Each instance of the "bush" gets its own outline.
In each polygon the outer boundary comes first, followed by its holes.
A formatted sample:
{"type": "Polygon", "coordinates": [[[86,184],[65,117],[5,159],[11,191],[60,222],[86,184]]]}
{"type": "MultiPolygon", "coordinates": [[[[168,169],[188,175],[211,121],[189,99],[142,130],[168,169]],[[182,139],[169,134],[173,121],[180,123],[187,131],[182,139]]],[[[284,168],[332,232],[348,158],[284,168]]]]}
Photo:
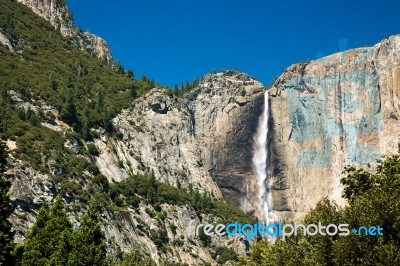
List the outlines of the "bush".
{"type": "Polygon", "coordinates": [[[212,257],[213,259],[217,261],[218,264],[223,264],[227,262],[228,261],[236,261],[238,260],[238,256],[233,250],[228,248],[224,246],[217,246],[214,251],[212,257]]]}
{"type": "Polygon", "coordinates": [[[99,156],[99,152],[96,146],[95,145],[90,143],[91,144],[87,144],[87,149],[88,153],[94,156],[99,156]]]}

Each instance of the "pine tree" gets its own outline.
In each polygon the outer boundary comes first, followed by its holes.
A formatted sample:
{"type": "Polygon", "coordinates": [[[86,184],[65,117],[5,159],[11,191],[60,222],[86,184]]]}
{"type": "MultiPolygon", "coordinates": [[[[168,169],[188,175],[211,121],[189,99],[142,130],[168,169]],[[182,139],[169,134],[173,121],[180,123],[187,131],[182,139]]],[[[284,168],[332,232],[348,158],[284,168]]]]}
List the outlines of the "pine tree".
{"type": "Polygon", "coordinates": [[[72,250],[71,242],[72,232],[68,230],[64,230],[61,234],[59,242],[55,251],[50,258],[49,265],[54,266],[67,265],[69,256],[68,255],[72,250]]]}
{"type": "Polygon", "coordinates": [[[74,266],[85,265],[99,266],[102,265],[109,265],[109,263],[106,254],[106,245],[104,241],[104,236],[101,229],[97,213],[93,207],[90,207],[88,212],[83,217],[82,223],[78,231],[74,232],[71,240],[72,246],[72,251],[69,255],[68,265],[74,266]]]}
{"type": "Polygon", "coordinates": [[[68,96],[66,100],[64,105],[62,106],[61,115],[61,119],[67,123],[71,125],[77,122],[77,114],[76,109],[71,96],[68,96]]]}
{"type": "Polygon", "coordinates": [[[117,266],[154,266],[158,265],[150,258],[150,256],[143,251],[140,245],[136,244],[132,247],[132,248],[131,252],[124,255],[123,260],[119,263],[115,265],[117,266]]]}
{"type": "Polygon", "coordinates": [[[44,232],[46,224],[49,219],[47,210],[42,207],[39,211],[37,216],[36,221],[30,232],[27,236],[25,243],[24,250],[22,257],[22,265],[44,265],[48,260],[49,255],[46,257],[47,253],[46,249],[46,240],[43,238],[49,238],[45,236],[45,232],[44,232]],[[43,244],[45,246],[39,246],[43,244]]]}
{"type": "Polygon", "coordinates": [[[128,69],[127,73],[127,77],[133,79],[134,79],[134,73],[132,69],[128,69]]]}
{"type": "Polygon", "coordinates": [[[148,80],[146,75],[144,74],[146,73],[142,73],[141,78],[142,81],[147,82],[148,80]]]}
{"type": "Polygon", "coordinates": [[[174,93],[175,96],[179,97],[181,95],[179,87],[177,84],[175,84],[173,93],[174,93]]]}
{"type": "Polygon", "coordinates": [[[151,169],[149,175],[150,179],[150,183],[151,187],[154,187],[152,188],[157,189],[158,186],[157,183],[154,171],[155,170],[151,169]]]}
{"type": "Polygon", "coordinates": [[[102,113],[103,112],[105,108],[104,97],[103,93],[100,90],[96,95],[96,104],[95,109],[98,113],[102,113]]]}
{"type": "Polygon", "coordinates": [[[66,235],[71,234],[72,226],[64,210],[64,205],[61,196],[58,196],[54,205],[48,210],[42,207],[40,210],[35,223],[27,237],[25,243],[25,249],[22,258],[22,265],[27,265],[31,266],[38,265],[46,265],[50,263],[50,261],[57,261],[61,260],[56,256],[60,256],[60,247],[65,246],[66,235]]]}
{"type": "Polygon", "coordinates": [[[8,194],[11,184],[9,181],[9,176],[5,174],[7,167],[7,158],[8,154],[6,146],[3,142],[0,142],[0,265],[8,265],[11,260],[11,253],[14,247],[13,240],[14,233],[11,230],[12,226],[7,219],[12,214],[13,210],[8,194]]]}

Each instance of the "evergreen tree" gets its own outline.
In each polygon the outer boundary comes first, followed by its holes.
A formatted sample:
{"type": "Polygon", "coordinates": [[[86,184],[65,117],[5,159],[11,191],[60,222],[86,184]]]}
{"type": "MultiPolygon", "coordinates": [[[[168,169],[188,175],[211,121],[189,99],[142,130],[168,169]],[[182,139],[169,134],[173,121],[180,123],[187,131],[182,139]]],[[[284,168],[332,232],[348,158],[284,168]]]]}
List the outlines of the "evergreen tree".
{"type": "Polygon", "coordinates": [[[103,233],[102,233],[97,213],[92,206],[90,207],[88,212],[83,217],[82,223],[78,231],[74,232],[71,240],[72,246],[72,251],[69,255],[68,265],[74,266],[85,265],[99,266],[102,265],[109,265],[109,263],[106,254],[106,247],[103,233]]]}
{"type": "Polygon", "coordinates": [[[71,96],[68,96],[63,106],[62,105],[61,115],[61,119],[67,123],[71,125],[77,122],[77,114],[76,109],[71,96]]]}
{"type": "Polygon", "coordinates": [[[102,125],[107,132],[112,132],[112,128],[113,130],[111,119],[112,121],[112,117],[111,115],[107,109],[108,108],[105,108],[103,114],[103,118],[102,125]]]}
{"type": "Polygon", "coordinates": [[[133,79],[134,79],[134,73],[132,69],[129,69],[127,72],[127,77],[133,79]]]}
{"type": "Polygon", "coordinates": [[[156,266],[157,264],[151,259],[149,255],[144,252],[139,245],[134,245],[131,252],[124,255],[123,259],[119,264],[118,262],[117,266],[156,266]]]}
{"type": "Polygon", "coordinates": [[[174,91],[173,92],[175,96],[179,97],[180,96],[180,92],[179,87],[176,83],[174,86],[174,91]]]}
{"type": "Polygon", "coordinates": [[[55,251],[50,258],[49,265],[54,266],[67,265],[68,263],[69,256],[68,255],[72,250],[71,242],[72,232],[69,230],[64,230],[61,234],[59,242],[55,251]]]}
{"type": "Polygon", "coordinates": [[[102,113],[103,112],[105,107],[104,100],[104,96],[102,92],[100,90],[96,95],[96,104],[95,109],[98,113],[102,113]]]}
{"type": "Polygon", "coordinates": [[[141,78],[141,79],[143,82],[147,82],[148,80],[146,75],[144,74],[146,73],[142,73],[141,78]]]}
{"type": "Polygon", "coordinates": [[[22,258],[22,265],[32,266],[37,265],[46,265],[50,263],[50,261],[59,261],[63,259],[58,256],[66,256],[59,251],[65,246],[66,236],[71,233],[72,227],[64,210],[64,205],[62,201],[62,197],[59,195],[56,200],[55,204],[48,210],[42,207],[40,210],[35,223],[27,237],[25,243],[25,249],[22,258]]]}
{"type": "Polygon", "coordinates": [[[11,184],[9,181],[9,176],[5,174],[7,167],[7,158],[8,154],[6,146],[3,142],[0,142],[0,265],[8,265],[11,261],[11,252],[13,249],[13,239],[14,233],[10,231],[12,227],[9,221],[7,220],[13,211],[12,205],[10,204],[10,200],[8,194],[11,184]]]}

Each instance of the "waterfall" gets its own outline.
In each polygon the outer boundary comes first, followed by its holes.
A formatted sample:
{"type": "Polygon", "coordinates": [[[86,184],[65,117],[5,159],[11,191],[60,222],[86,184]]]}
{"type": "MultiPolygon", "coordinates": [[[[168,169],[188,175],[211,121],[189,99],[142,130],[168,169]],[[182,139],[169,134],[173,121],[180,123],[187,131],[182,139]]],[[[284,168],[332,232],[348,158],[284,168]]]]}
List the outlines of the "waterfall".
{"type": "Polygon", "coordinates": [[[272,214],[272,197],[270,191],[269,181],[268,176],[268,131],[269,109],[269,94],[266,90],[264,97],[264,108],[262,116],[259,118],[259,122],[255,138],[254,149],[253,163],[255,171],[258,193],[258,209],[260,218],[263,223],[267,224],[271,222],[272,214]]]}

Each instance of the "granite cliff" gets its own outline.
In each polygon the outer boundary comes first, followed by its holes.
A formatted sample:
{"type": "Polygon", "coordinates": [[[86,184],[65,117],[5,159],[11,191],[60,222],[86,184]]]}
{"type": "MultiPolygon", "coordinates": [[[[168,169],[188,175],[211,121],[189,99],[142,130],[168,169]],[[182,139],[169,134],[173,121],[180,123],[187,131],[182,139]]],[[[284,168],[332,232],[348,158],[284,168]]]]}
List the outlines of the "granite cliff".
{"type": "MultiPolygon", "coordinates": [[[[15,210],[10,219],[15,233],[14,242],[23,243],[27,233],[34,223],[40,207],[52,205],[57,195],[62,195],[66,211],[74,226],[79,226],[80,219],[90,203],[97,205],[106,239],[109,257],[114,261],[138,246],[142,252],[159,263],[163,260],[194,265],[217,262],[221,250],[229,255],[244,254],[247,245],[243,239],[217,236],[202,239],[187,235],[187,226],[191,220],[204,223],[214,223],[222,220],[255,219],[223,201],[223,193],[216,182],[217,176],[210,168],[221,165],[208,151],[225,156],[235,145],[223,150],[229,134],[224,129],[234,130],[228,123],[238,122],[237,115],[249,116],[258,95],[263,89],[262,85],[245,74],[234,71],[206,75],[201,85],[184,97],[175,97],[169,89],[153,88],[151,82],[136,80],[120,69],[112,68],[102,60],[93,56],[93,49],[79,43],[95,44],[90,36],[84,41],[83,33],[76,29],[64,1],[17,1],[0,0],[2,8],[0,15],[0,75],[0,134],[10,150],[9,158],[11,181],[10,198],[15,210]],[[211,119],[215,125],[203,134],[198,128],[211,119]],[[211,139],[213,130],[217,131],[221,146],[216,147],[211,139]],[[116,184],[136,178],[141,181],[121,188],[116,184]],[[197,98],[202,99],[201,105],[190,107],[197,98]],[[148,187],[148,182],[153,175],[156,180],[148,187]],[[205,117],[200,108],[210,110],[205,117]],[[121,192],[126,187],[132,191],[121,192]],[[195,137],[198,131],[202,139],[195,137]]],[[[251,133],[243,119],[240,125],[251,133]]],[[[251,153],[251,147],[245,151],[251,153]]]]}
{"type": "MultiPolygon", "coordinates": [[[[170,90],[161,88],[147,90],[111,119],[113,134],[100,126],[89,129],[94,139],[70,138],[76,127],[63,122],[60,114],[62,108],[49,102],[50,94],[24,94],[24,81],[17,80],[18,85],[6,91],[12,105],[37,114],[46,113],[37,126],[58,134],[64,142],[62,156],[87,162],[107,178],[109,184],[115,184],[133,176],[151,172],[158,181],[186,191],[195,190],[216,200],[224,199],[250,213],[256,211],[257,193],[252,162],[254,137],[264,105],[264,85],[248,75],[234,70],[204,75],[196,88],[179,98],[174,96],[170,90]],[[93,152],[82,153],[91,147],[93,152]]],[[[400,132],[398,120],[400,115],[400,36],[396,35],[385,39],[373,47],[349,50],[314,61],[292,65],[277,79],[270,90],[269,155],[268,165],[274,212],[283,217],[300,218],[321,199],[328,198],[342,204],[340,181],[342,171],[347,164],[358,164],[366,168],[373,167],[382,154],[396,151],[400,132]]],[[[216,215],[197,212],[190,204],[177,205],[164,203],[156,207],[141,201],[137,208],[129,206],[117,211],[103,208],[101,214],[108,250],[112,257],[117,257],[119,251],[128,252],[134,243],[139,244],[155,261],[168,260],[193,264],[217,261],[210,248],[199,240],[188,237],[185,231],[189,221],[216,222],[216,215]],[[154,235],[166,238],[169,245],[159,247],[154,235]]],[[[66,176],[65,171],[50,154],[37,159],[38,168],[26,158],[17,155],[22,152],[17,142],[24,134],[17,132],[7,140],[11,155],[13,181],[10,197],[16,209],[12,218],[17,242],[23,242],[27,230],[31,227],[40,206],[52,203],[57,193],[64,193],[69,215],[75,223],[84,211],[76,207],[81,195],[63,191],[63,185],[54,181],[66,176]]],[[[111,51],[103,40],[87,32],[82,32],[75,27],[71,15],[63,1],[18,0],[49,22],[64,36],[72,38],[81,49],[94,53],[110,63],[111,51]]],[[[222,245],[244,255],[246,246],[243,240],[213,237],[210,242],[213,247],[222,245]]],[[[79,172],[80,181],[73,184],[85,192],[91,189],[89,185],[94,176],[89,168],[79,172]]],[[[12,39],[0,32],[0,41],[8,52],[15,56],[12,39]]],[[[96,82],[91,89],[99,91],[96,97],[108,88],[100,84],[100,78],[96,76],[96,82]]],[[[130,87],[125,90],[112,88],[115,95],[138,92],[130,87]]],[[[85,76],[89,71],[79,63],[77,77],[85,76]]],[[[51,80],[54,92],[65,84],[69,91],[68,82],[58,84],[51,80]]],[[[94,72],[105,67],[96,62],[95,68],[88,68],[94,72]]],[[[35,53],[21,49],[20,54],[35,53]]]]}
{"type": "MultiPolygon", "coordinates": [[[[227,199],[239,207],[252,211],[250,189],[246,192],[246,183],[252,184],[252,152],[253,132],[257,126],[258,117],[262,109],[264,90],[262,84],[245,74],[235,71],[226,71],[205,75],[196,89],[181,98],[174,97],[168,89],[155,88],[133,101],[132,106],[121,111],[112,121],[116,136],[112,136],[103,129],[94,129],[99,136],[91,142],[71,140],[65,141],[65,147],[75,154],[85,146],[94,145],[99,154],[85,157],[92,161],[111,184],[125,180],[130,176],[152,172],[158,181],[188,191],[193,189],[218,200],[227,199]]],[[[219,221],[215,215],[198,213],[191,205],[162,204],[157,211],[151,204],[142,203],[136,208],[131,207],[117,212],[105,208],[101,213],[103,228],[107,239],[109,254],[115,259],[120,251],[129,252],[136,243],[155,261],[166,260],[193,264],[216,261],[211,248],[204,245],[200,239],[188,236],[186,230],[190,221],[209,223],[219,221]],[[167,250],[160,251],[153,236],[158,234],[166,235],[169,244],[167,250]],[[162,219],[158,218],[157,213],[162,213],[162,219]]],[[[12,157],[13,168],[9,172],[14,177],[10,195],[16,210],[12,218],[17,242],[23,242],[27,231],[33,225],[39,206],[51,204],[62,189],[54,180],[57,175],[62,175],[63,170],[50,158],[42,158],[50,169],[50,173],[38,171],[30,166],[28,162],[12,157]]],[[[210,246],[225,246],[240,254],[244,254],[247,244],[241,239],[215,236],[210,239],[210,246]]],[[[20,107],[38,112],[43,109],[58,114],[57,109],[42,102],[22,100],[19,94],[13,91],[12,100],[20,107]]],[[[67,195],[66,200],[71,220],[76,222],[83,213],[73,208],[78,202],[76,195],[67,195]]],[[[42,123],[46,128],[67,134],[73,129],[69,126],[57,119],[54,124],[42,123]]],[[[7,140],[8,147],[18,154],[18,147],[15,141],[7,140]]],[[[84,177],[90,179],[90,174],[86,172],[84,177]]],[[[89,189],[86,183],[83,189],[89,189]]]]}
{"type": "Polygon", "coordinates": [[[328,198],[342,204],[340,181],[345,165],[357,165],[367,168],[373,168],[382,155],[396,153],[400,130],[399,126],[400,68],[400,36],[396,35],[385,39],[372,47],[355,49],[334,54],[314,61],[292,65],[277,79],[270,91],[271,99],[271,115],[270,172],[275,211],[283,216],[292,217],[300,217],[322,199],[328,198]]]}

